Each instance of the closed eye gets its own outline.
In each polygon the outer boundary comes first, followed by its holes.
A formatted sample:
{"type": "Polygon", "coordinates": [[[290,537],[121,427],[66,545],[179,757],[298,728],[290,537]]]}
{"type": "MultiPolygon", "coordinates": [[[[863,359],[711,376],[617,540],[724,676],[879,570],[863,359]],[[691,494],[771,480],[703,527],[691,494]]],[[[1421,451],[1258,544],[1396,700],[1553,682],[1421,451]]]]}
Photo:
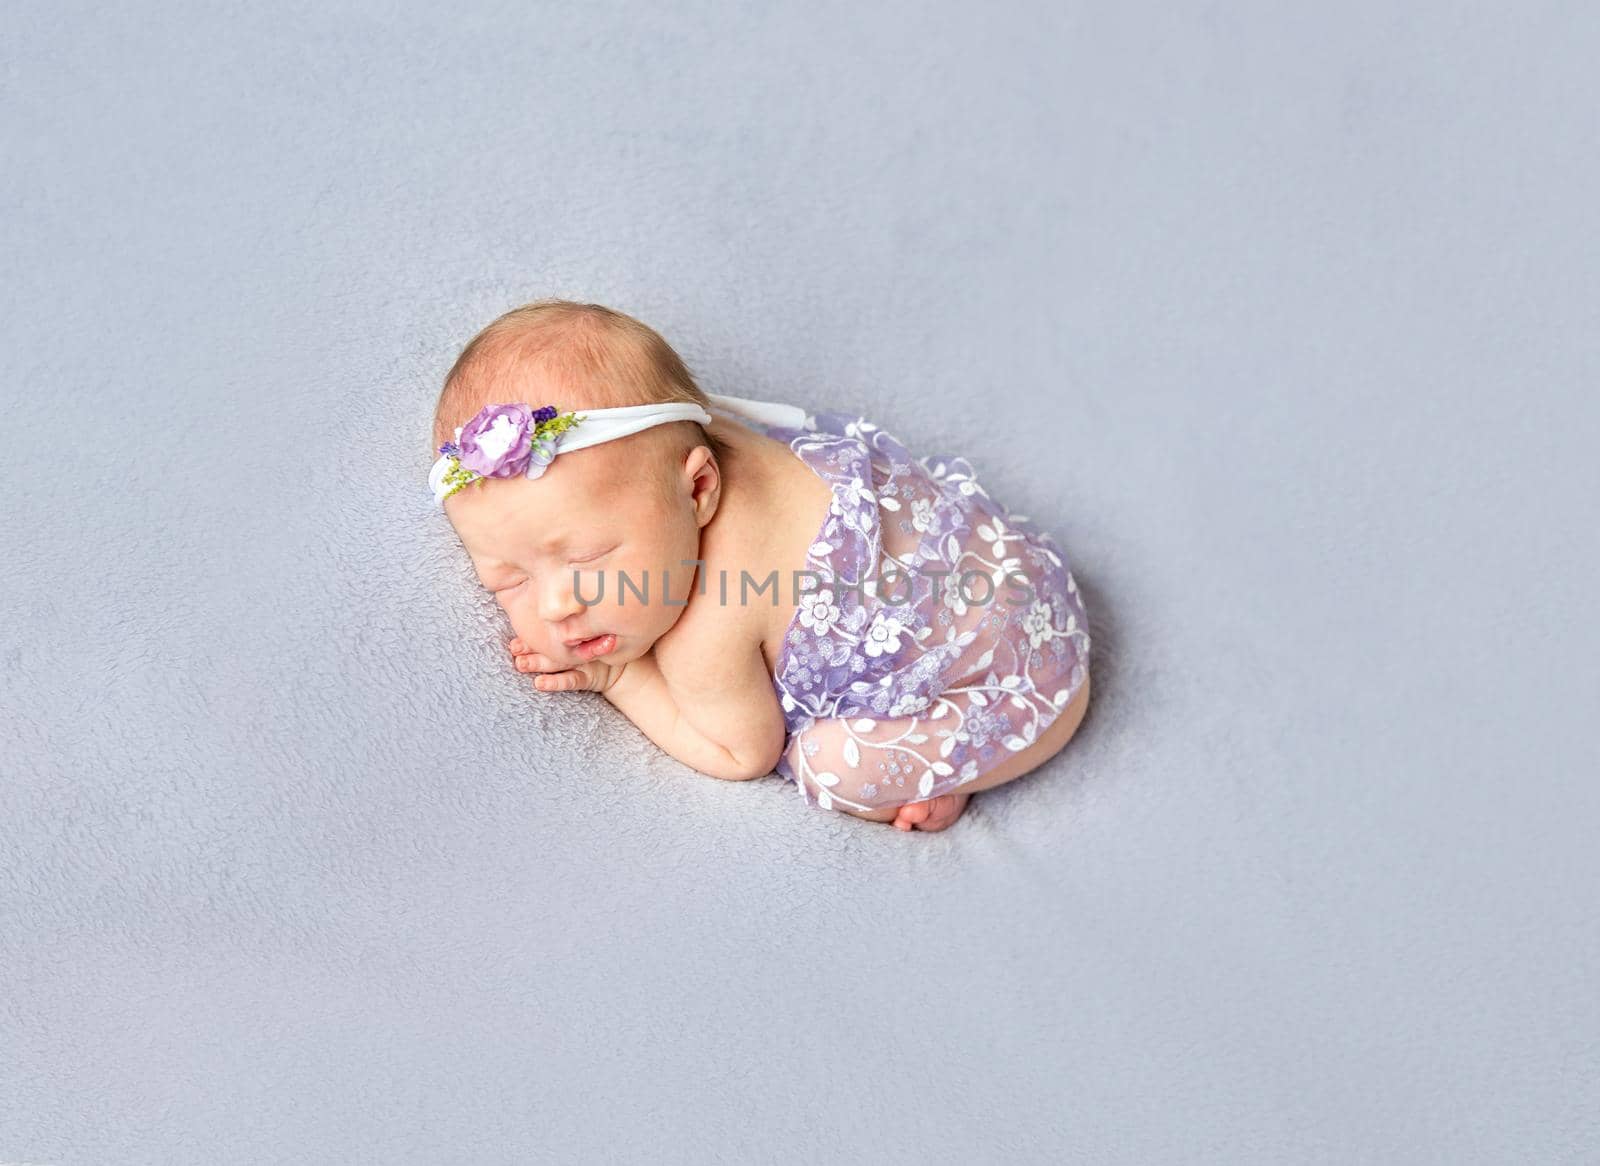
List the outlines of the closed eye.
{"type": "Polygon", "coordinates": [[[570,559],[570,562],[578,563],[591,562],[603,557],[607,554],[616,549],[615,546],[587,554],[582,557],[570,559]]]}

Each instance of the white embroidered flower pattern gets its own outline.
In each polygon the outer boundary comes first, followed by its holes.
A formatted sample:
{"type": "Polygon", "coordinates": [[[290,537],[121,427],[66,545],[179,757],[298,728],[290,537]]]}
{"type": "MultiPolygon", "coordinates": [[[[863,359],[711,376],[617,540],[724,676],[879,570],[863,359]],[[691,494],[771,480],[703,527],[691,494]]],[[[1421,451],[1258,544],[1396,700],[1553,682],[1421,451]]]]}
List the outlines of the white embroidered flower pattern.
{"type": "Polygon", "coordinates": [[[964,595],[961,578],[952,573],[942,577],[940,584],[939,603],[956,615],[965,615],[968,606],[964,595]]]}
{"type": "Polygon", "coordinates": [[[823,588],[803,597],[801,602],[799,619],[802,625],[819,635],[825,635],[839,617],[839,608],[833,601],[833,593],[831,589],[823,588]]]}
{"type": "Polygon", "coordinates": [[[1023,619],[1023,628],[1027,633],[1031,646],[1036,648],[1043,642],[1054,634],[1052,626],[1053,611],[1048,604],[1035,600],[1023,619]]]}
{"type": "Polygon", "coordinates": [[[894,701],[888,711],[888,715],[892,717],[902,717],[923,711],[930,703],[929,698],[912,693],[901,693],[894,701]]]}
{"type": "Polygon", "coordinates": [[[874,617],[863,638],[862,650],[869,656],[875,657],[885,653],[894,653],[900,650],[900,637],[905,629],[897,618],[880,610],[874,617]]]}

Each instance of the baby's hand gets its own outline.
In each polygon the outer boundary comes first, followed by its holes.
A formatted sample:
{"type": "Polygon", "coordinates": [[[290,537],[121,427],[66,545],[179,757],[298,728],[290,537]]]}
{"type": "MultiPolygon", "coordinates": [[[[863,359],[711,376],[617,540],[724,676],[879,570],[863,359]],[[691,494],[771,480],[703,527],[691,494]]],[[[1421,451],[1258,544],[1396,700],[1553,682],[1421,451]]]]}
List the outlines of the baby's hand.
{"type": "MultiPolygon", "coordinates": [[[[627,665],[613,665],[592,661],[573,667],[561,664],[544,655],[530,650],[519,638],[513,638],[508,647],[517,670],[534,674],[534,686],[541,691],[559,692],[566,691],[590,691],[604,693],[616,682],[627,665]]],[[[603,652],[614,646],[614,638],[610,643],[601,642],[594,647],[603,652]]]]}

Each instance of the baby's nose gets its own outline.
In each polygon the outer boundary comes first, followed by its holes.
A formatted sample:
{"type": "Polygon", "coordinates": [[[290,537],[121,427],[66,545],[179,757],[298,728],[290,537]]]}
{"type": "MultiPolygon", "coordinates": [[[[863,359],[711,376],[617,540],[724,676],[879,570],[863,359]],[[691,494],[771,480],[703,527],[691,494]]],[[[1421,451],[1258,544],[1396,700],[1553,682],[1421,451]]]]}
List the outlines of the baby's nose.
{"type": "Polygon", "coordinates": [[[541,589],[538,599],[539,617],[548,627],[555,629],[574,614],[582,610],[582,606],[569,579],[553,578],[541,589]]]}

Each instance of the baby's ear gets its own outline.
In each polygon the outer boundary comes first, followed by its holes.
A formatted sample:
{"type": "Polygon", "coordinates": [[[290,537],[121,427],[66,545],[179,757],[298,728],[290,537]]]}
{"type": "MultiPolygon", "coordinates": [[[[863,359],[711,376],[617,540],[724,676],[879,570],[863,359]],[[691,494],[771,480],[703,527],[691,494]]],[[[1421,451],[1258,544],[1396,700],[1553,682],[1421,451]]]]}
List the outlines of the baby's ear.
{"type": "MultiPolygon", "coordinates": [[[[711,512],[715,511],[722,487],[722,470],[709,447],[703,444],[693,448],[686,457],[682,471],[692,483],[691,490],[697,506],[703,505],[708,499],[711,512]]],[[[710,519],[710,513],[702,517],[702,524],[710,519]]]]}

